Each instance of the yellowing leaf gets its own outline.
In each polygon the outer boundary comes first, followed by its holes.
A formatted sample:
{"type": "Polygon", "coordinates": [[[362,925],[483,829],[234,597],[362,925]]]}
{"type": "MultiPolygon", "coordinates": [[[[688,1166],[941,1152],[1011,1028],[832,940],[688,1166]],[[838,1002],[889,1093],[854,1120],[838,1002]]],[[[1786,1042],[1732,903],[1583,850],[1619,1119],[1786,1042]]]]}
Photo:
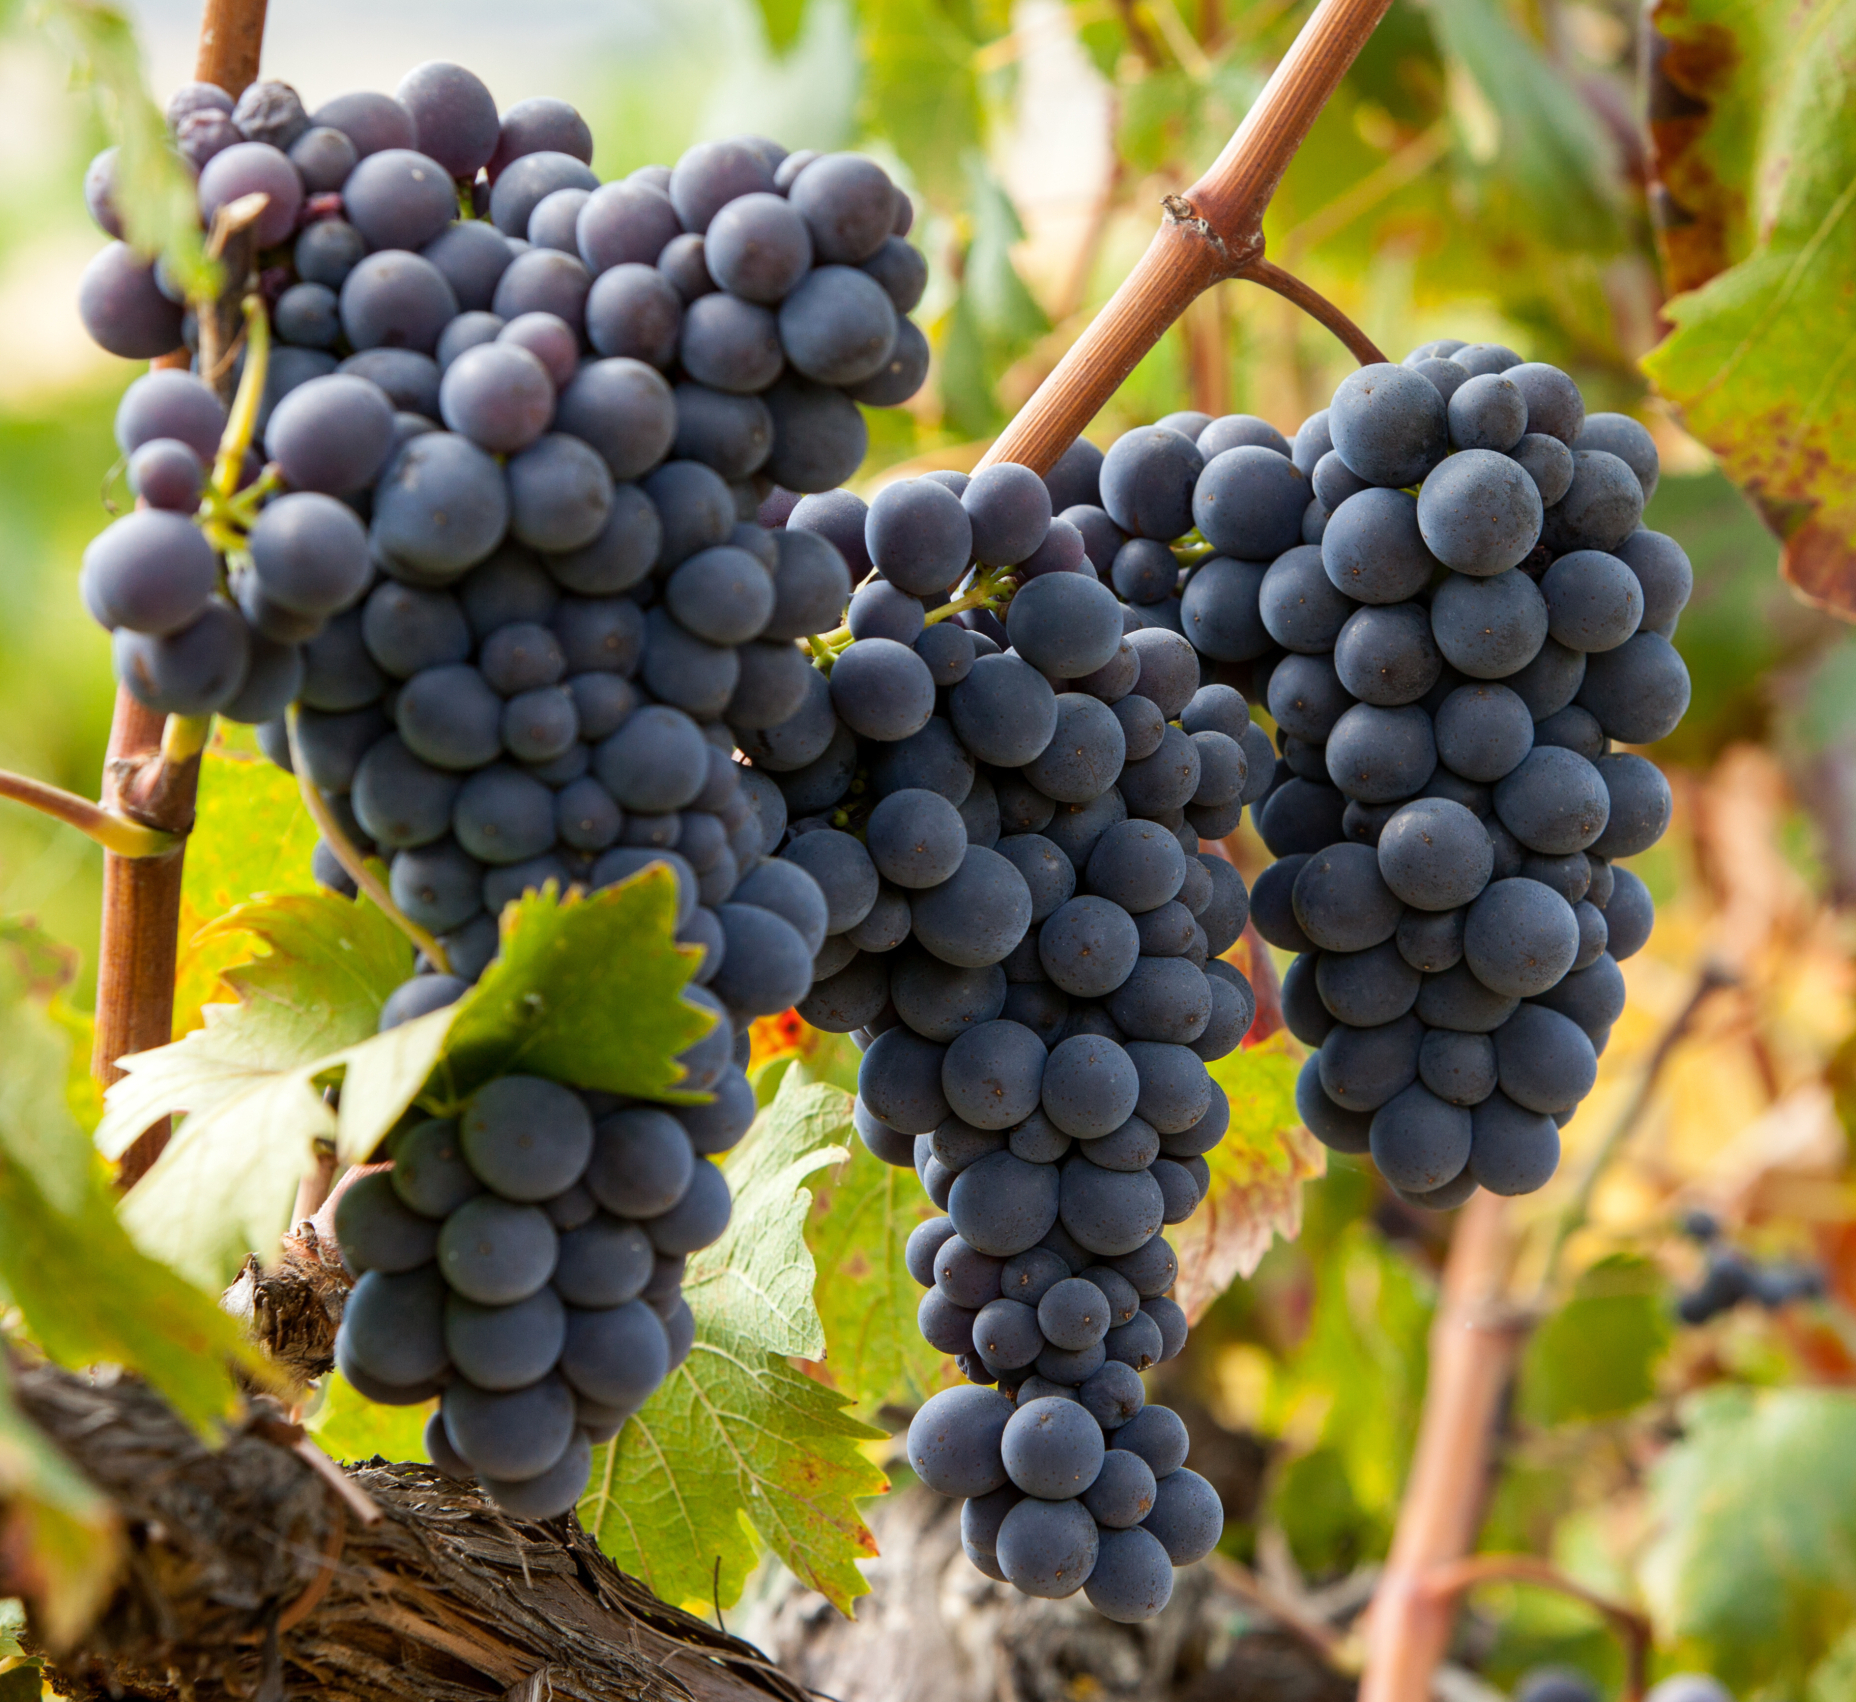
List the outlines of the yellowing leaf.
{"type": "Polygon", "coordinates": [[[904,1251],[909,1233],[936,1212],[913,1172],[885,1164],[853,1137],[850,1160],[819,1184],[805,1235],[819,1271],[817,1299],[826,1343],[825,1378],[866,1412],[897,1400],[919,1401],[936,1388],[944,1357],[922,1339],[916,1318],[922,1292],[905,1268],[904,1251]]]}
{"type": "Polygon", "coordinates": [[[227,750],[217,741],[202,757],[195,821],[184,867],[175,1006],[175,1036],[201,1026],[201,1008],[217,994],[222,972],[249,957],[249,942],[235,929],[208,926],[252,898],[315,891],[309,860],[318,835],[302,805],[295,779],[255,753],[227,750]]]}
{"type": "Polygon", "coordinates": [[[583,1522],[606,1552],[666,1600],[735,1602],[756,1559],[755,1534],[797,1575],[843,1609],[867,1587],[854,1562],[875,1556],[875,1542],[856,1511],[855,1499],[882,1492],[887,1482],[856,1445],[881,1435],[845,1415],[846,1401],[776,1356],[824,1339],[811,1293],[815,1272],[801,1234],[810,1197],[797,1183],[812,1171],[842,1158],[849,1102],[841,1090],[800,1080],[790,1070],[780,1092],[726,1167],[736,1194],[730,1231],[690,1262],[688,1294],[698,1327],[693,1352],[614,1441],[596,1451],[592,1483],[579,1511],[583,1522]]]}
{"type": "Polygon", "coordinates": [[[1292,1239],[1301,1229],[1301,1183],[1325,1172],[1324,1150],[1301,1125],[1295,1108],[1294,1087],[1300,1064],[1287,1032],[1279,1032],[1253,1048],[1241,1048],[1209,1066],[1212,1077],[1231,1105],[1231,1127],[1207,1159],[1211,1174],[1211,1190],[1192,1217],[1168,1233],[1181,1263],[1175,1297],[1194,1322],[1238,1275],[1251,1275],[1275,1236],[1292,1239]]]}
{"type": "Polygon", "coordinates": [[[377,1455],[392,1461],[425,1459],[424,1429],[435,1402],[411,1406],[382,1406],[363,1397],[338,1371],[329,1373],[320,1384],[319,1404],[304,1423],[325,1452],[342,1461],[362,1461],[377,1455]]]}
{"type": "Polygon", "coordinates": [[[812,1292],[817,1272],[802,1231],[813,1195],[801,1185],[812,1173],[849,1157],[844,1141],[851,1135],[850,1098],[835,1086],[791,1080],[754,1136],[743,1142],[722,1166],[738,1206],[724,1237],[691,1258],[684,1281],[685,1297],[713,1334],[757,1342],[769,1352],[817,1360],[825,1354],[826,1338],[812,1292]]]}
{"type": "Polygon", "coordinates": [[[1856,269],[1856,94],[1846,69],[1856,53],[1856,0],[1814,0],[1785,11],[1706,0],[1658,6],[1655,27],[1672,43],[1663,66],[1705,84],[1689,129],[1693,143],[1670,164],[1681,171],[1671,193],[1691,195],[1715,232],[1712,252],[1683,256],[1683,267],[1699,277],[1716,265],[1738,262],[1663,305],[1674,330],[1643,363],[1652,380],[1784,539],[1783,572],[1805,596],[1848,618],[1856,616],[1856,414],[1847,380],[1849,351],[1856,346],[1856,303],[1848,284],[1856,269]]]}

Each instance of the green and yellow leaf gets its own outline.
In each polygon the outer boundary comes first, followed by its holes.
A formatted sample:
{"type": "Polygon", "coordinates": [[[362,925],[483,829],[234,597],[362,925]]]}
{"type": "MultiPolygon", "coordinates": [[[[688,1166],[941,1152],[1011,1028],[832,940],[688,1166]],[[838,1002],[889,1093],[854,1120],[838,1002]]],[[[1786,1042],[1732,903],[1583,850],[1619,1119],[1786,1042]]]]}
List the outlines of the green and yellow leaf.
{"type": "Polygon", "coordinates": [[[808,1174],[844,1158],[850,1100],[841,1090],[788,1073],[775,1100],[725,1166],[735,1195],[733,1221],[723,1239],[690,1260],[686,1291],[697,1322],[693,1352],[614,1441],[596,1451],[592,1484],[579,1512],[606,1553],[667,1600],[732,1604],[756,1560],[756,1537],[797,1575],[843,1609],[867,1587],[854,1562],[876,1551],[854,1503],[883,1490],[887,1482],[858,1446],[881,1435],[847,1416],[846,1401],[778,1356],[822,1349],[825,1335],[811,1292],[818,1274],[802,1236],[811,1194],[799,1185],[808,1174]]]}
{"type": "Polygon", "coordinates": [[[1302,1183],[1325,1172],[1324,1150],[1302,1126],[1295,1108],[1294,1089],[1300,1066],[1294,1041],[1281,1031],[1252,1048],[1241,1048],[1209,1066],[1214,1082],[1232,1107],[1230,1128],[1219,1145],[1207,1157],[1212,1186],[1194,1216],[1168,1233],[1181,1264],[1175,1296],[1193,1322],[1237,1277],[1252,1274],[1274,1238],[1293,1239],[1300,1230],[1302,1183]]]}

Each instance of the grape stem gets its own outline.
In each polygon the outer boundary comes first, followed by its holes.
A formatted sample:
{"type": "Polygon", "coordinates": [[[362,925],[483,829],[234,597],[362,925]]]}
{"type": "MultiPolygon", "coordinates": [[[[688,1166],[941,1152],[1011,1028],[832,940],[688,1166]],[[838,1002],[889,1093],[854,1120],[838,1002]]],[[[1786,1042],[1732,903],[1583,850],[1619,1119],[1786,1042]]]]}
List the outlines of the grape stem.
{"type": "Polygon", "coordinates": [[[164,856],[184,843],[184,835],[149,826],[78,795],[26,776],[0,769],[0,796],[27,806],[77,829],[117,856],[136,860],[164,856]]]}
{"type": "Polygon", "coordinates": [[[293,703],[286,712],[286,727],[290,756],[302,799],[321,836],[355,884],[441,973],[451,973],[448,955],[436,937],[410,919],[394,902],[385,886],[344,831],[317,787],[311,782],[299,747],[299,708],[293,703]]]}
{"type": "Polygon", "coordinates": [[[1423,1592],[1442,1603],[1449,1603],[1469,1589],[1486,1582],[1507,1581],[1526,1583],[1557,1591],[1590,1606],[1606,1619],[1625,1647],[1627,1670],[1621,1702],[1641,1702],[1647,1682],[1648,1658],[1653,1640],[1653,1628],[1645,1615],[1623,1603],[1589,1589],[1543,1558],[1527,1554],[1482,1553],[1440,1565],[1422,1578],[1423,1592]]]}
{"type": "Polygon", "coordinates": [[[1341,309],[1299,278],[1259,255],[1238,276],[1272,291],[1292,303],[1333,333],[1362,365],[1384,363],[1388,358],[1341,309]]]}
{"type": "Polygon", "coordinates": [[[1145,254],[1112,297],[983,457],[981,467],[1008,460],[1046,473],[1198,294],[1222,281],[1246,277],[1280,292],[1336,332],[1358,357],[1379,353],[1339,310],[1263,257],[1262,217],[1290,161],[1387,8],[1390,0],[1321,0],[1217,160],[1195,185],[1163,201],[1164,220],[1145,254]]]}

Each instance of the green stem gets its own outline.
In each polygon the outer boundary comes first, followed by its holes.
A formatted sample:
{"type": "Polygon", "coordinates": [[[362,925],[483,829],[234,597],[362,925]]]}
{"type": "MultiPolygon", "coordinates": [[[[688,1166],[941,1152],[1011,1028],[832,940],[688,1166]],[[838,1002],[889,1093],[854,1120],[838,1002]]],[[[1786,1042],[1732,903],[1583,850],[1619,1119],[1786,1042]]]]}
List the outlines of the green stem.
{"type": "Polygon", "coordinates": [[[77,829],[117,856],[134,859],[164,856],[184,843],[184,836],[144,825],[82,797],[32,778],[0,770],[0,796],[27,806],[77,829]]]}
{"type": "Polygon", "coordinates": [[[242,306],[246,322],[247,348],[240,382],[216,458],[213,483],[218,498],[229,503],[237,492],[244,456],[253,438],[267,378],[270,329],[261,298],[253,294],[245,296],[242,306]]]}
{"type": "Polygon", "coordinates": [[[447,953],[436,937],[404,915],[337,821],[319,790],[310,781],[301,753],[298,730],[299,710],[294,704],[286,711],[286,729],[290,754],[301,797],[320,834],[352,880],[442,974],[451,972],[447,953]]]}
{"type": "Polygon", "coordinates": [[[928,614],[924,624],[934,624],[947,619],[958,613],[975,608],[1001,608],[1007,605],[1016,587],[1007,569],[993,575],[982,577],[964,594],[928,614]]]}

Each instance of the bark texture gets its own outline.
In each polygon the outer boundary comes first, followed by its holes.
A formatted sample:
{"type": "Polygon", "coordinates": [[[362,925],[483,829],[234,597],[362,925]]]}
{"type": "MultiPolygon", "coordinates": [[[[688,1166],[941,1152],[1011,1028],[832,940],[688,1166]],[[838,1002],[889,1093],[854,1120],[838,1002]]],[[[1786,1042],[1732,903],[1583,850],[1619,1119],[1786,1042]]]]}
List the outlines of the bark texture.
{"type": "Polygon", "coordinates": [[[802,1685],[837,1702],[1217,1702],[1351,1702],[1355,1685],[1220,1585],[1204,1565],[1180,1570],[1169,1607],[1153,1621],[1129,1627],[1103,1619],[1079,1595],[1064,1601],[1036,1601],[982,1576],[960,1548],[958,1506],[915,1485],[865,1510],[882,1555],[865,1569],[873,1587],[850,1622],[786,1573],[768,1577],[761,1595],[743,1604],[741,1628],[802,1685]]]}
{"type": "Polygon", "coordinates": [[[120,1507],[130,1534],[130,1560],[106,1611],[81,1644],[47,1668],[59,1694],[117,1702],[273,1702],[314,1695],[321,1702],[540,1702],[550,1696],[584,1702],[739,1702],[756,1697],[806,1702],[806,1693],[749,1645],[661,1602],[610,1563],[571,1516],[541,1524],[508,1518],[474,1489],[425,1466],[369,1461],[347,1475],[381,1515],[370,1525],[291,1446],[295,1428],[262,1414],[219,1450],[207,1448],[150,1390],[131,1378],[102,1383],[40,1364],[17,1369],[19,1404],[120,1507]]]}

